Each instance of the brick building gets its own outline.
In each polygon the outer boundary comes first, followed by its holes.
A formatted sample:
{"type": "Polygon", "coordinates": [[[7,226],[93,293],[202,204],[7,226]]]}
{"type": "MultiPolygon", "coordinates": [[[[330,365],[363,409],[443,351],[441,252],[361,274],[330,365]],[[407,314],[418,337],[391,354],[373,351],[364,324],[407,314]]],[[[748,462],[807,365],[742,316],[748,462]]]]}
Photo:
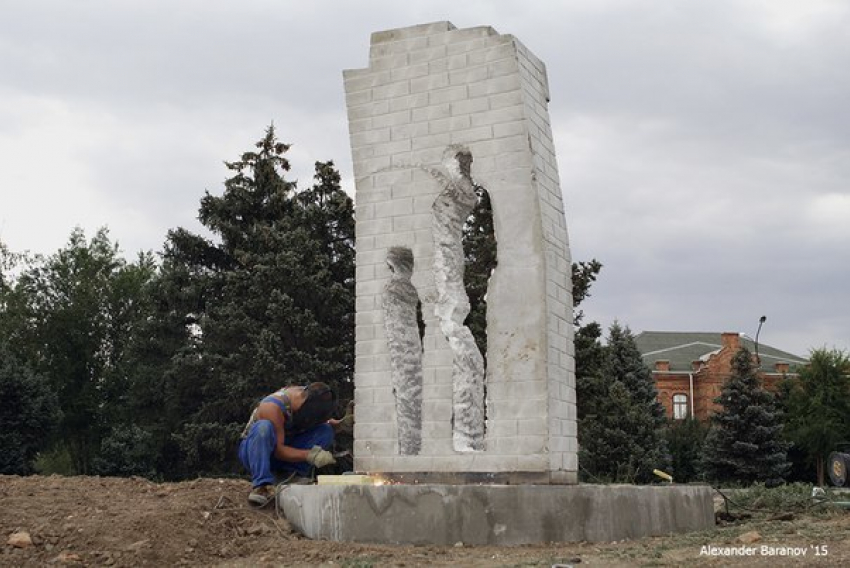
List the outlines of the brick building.
{"type": "MultiPolygon", "coordinates": [[[[646,331],[637,335],[635,339],[645,364],[651,369],[660,402],[664,405],[668,418],[682,419],[692,415],[704,422],[719,407],[714,402],[731,373],[731,360],[742,345],[755,355],[754,341],[743,334],[732,332],[719,333],[703,332],[666,332],[646,331]]],[[[779,381],[785,377],[794,375],[796,367],[808,362],[803,358],[760,343],[758,349],[760,364],[759,375],[767,389],[775,389],[779,381]]]]}

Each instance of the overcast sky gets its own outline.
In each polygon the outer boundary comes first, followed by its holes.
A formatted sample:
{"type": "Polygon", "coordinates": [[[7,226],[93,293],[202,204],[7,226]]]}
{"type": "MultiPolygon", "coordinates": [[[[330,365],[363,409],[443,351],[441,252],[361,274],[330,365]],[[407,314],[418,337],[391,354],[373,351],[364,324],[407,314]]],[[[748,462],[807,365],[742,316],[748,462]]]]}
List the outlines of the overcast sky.
{"type": "Polygon", "coordinates": [[[607,326],[616,319],[635,331],[740,331],[754,337],[760,315],[768,316],[759,340],[802,356],[822,345],[850,350],[850,2],[839,0],[675,0],[487,1],[155,0],[0,0],[0,238],[11,250],[51,254],[63,246],[76,225],[91,235],[104,225],[130,259],[140,250],[160,251],[168,229],[181,226],[198,231],[197,208],[205,190],[219,195],[228,172],[222,164],[249,149],[273,120],[282,140],[291,143],[292,178],[309,185],[313,161],[333,159],[340,167],[346,189],[354,192],[341,70],[367,66],[370,32],[447,19],[460,28],[491,24],[499,33],[515,35],[548,65],[551,96],[550,108],[574,261],[598,258],[605,266],[583,308],[588,318],[607,326]]]}

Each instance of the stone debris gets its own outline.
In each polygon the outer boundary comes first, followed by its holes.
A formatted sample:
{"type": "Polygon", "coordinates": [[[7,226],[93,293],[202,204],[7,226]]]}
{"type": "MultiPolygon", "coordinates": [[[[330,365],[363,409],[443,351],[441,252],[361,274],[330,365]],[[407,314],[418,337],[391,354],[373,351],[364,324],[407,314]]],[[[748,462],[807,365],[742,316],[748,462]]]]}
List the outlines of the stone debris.
{"type": "Polygon", "coordinates": [[[746,544],[751,544],[760,541],[762,537],[759,532],[755,531],[749,531],[738,536],[736,540],[741,543],[746,544]]]}
{"type": "Polygon", "coordinates": [[[55,562],[62,563],[72,563],[81,562],[82,558],[77,554],[65,551],[62,551],[54,560],[55,562]]]}
{"type": "Polygon", "coordinates": [[[27,548],[33,545],[32,539],[29,533],[24,531],[20,531],[14,533],[10,535],[7,541],[8,545],[18,548],[27,548]]]}
{"type": "Polygon", "coordinates": [[[129,552],[139,552],[143,548],[150,545],[150,539],[145,539],[133,543],[127,546],[125,550],[129,552]]]}

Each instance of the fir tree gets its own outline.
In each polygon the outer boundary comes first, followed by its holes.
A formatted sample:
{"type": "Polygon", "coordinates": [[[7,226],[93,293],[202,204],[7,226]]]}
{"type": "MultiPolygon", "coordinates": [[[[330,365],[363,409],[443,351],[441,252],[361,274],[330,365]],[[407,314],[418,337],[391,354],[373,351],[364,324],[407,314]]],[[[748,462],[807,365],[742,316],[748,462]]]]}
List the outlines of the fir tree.
{"type": "Polygon", "coordinates": [[[464,225],[462,238],[465,260],[464,282],[470,305],[470,311],[464,323],[469,328],[486,363],[487,345],[487,310],[486,297],[490,277],[497,264],[497,244],[494,231],[492,206],[489,194],[483,187],[477,187],[476,191],[478,199],[475,207],[464,225]]]}
{"type": "Polygon", "coordinates": [[[185,344],[167,373],[171,382],[166,387],[185,416],[174,435],[189,471],[232,471],[233,450],[250,409],[256,399],[284,385],[324,381],[336,388],[342,398],[350,398],[353,392],[354,322],[354,231],[353,202],[339,187],[339,175],[331,162],[316,164],[315,185],[299,193],[295,183],[283,178],[290,165],[284,155],[290,146],[279,142],[271,126],[253,151],[245,152],[238,161],[225,163],[235,175],[226,181],[223,196],[205,195],[201,202],[199,219],[221,242],[215,243],[181,229],[170,232],[164,258],[176,277],[185,277],[189,290],[181,316],[190,316],[195,338],[185,344]]]}
{"type": "Polygon", "coordinates": [[[732,363],[732,374],[716,402],[723,408],[712,416],[710,429],[704,444],[703,469],[709,479],[722,482],[733,481],[749,484],[760,481],[781,481],[791,468],[787,458],[788,444],[782,440],[782,416],[773,394],[765,390],[761,384],[750,352],[742,347],[734,356],[732,363]]]}
{"type": "Polygon", "coordinates": [[[671,468],[669,472],[673,474],[676,481],[682,483],[696,481],[701,475],[700,467],[702,456],[702,448],[707,432],[706,427],[696,419],[691,416],[683,420],[670,420],[665,431],[665,436],[671,456],[671,468]]]}
{"type": "Polygon", "coordinates": [[[596,322],[583,323],[584,313],[578,307],[590,294],[590,288],[601,270],[602,265],[597,259],[572,263],[572,275],[571,279],[574,310],[574,342],[577,412],[580,421],[588,414],[594,413],[594,405],[606,394],[605,383],[601,379],[605,352],[601,343],[602,327],[596,322]]]}
{"type": "Polygon", "coordinates": [[[593,480],[646,483],[654,480],[652,469],[667,469],[670,459],[662,432],[665,420],[663,408],[657,399],[657,392],[649,369],[645,366],[629,329],[616,323],[611,326],[600,373],[585,378],[585,395],[589,397],[583,406],[583,415],[579,422],[580,463],[585,474],[593,480]]]}
{"type": "Polygon", "coordinates": [[[603,266],[598,260],[593,259],[590,261],[582,261],[572,264],[571,271],[572,296],[574,311],[574,324],[576,328],[580,328],[584,315],[583,311],[578,308],[590,294],[591,285],[595,282],[603,266]]]}
{"type": "Polygon", "coordinates": [[[596,322],[591,322],[578,328],[574,334],[577,414],[579,421],[588,416],[598,414],[597,406],[604,403],[607,393],[607,382],[604,378],[602,370],[605,359],[605,349],[601,342],[602,332],[601,326],[596,322]]]}

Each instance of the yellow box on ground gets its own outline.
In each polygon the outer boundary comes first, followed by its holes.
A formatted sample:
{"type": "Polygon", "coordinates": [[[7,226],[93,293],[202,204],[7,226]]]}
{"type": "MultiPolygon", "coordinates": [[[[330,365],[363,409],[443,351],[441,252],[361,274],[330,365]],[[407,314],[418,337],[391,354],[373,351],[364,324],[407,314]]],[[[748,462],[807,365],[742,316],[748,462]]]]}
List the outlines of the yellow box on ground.
{"type": "Polygon", "coordinates": [[[376,483],[376,479],[368,475],[356,474],[352,474],[348,475],[317,475],[317,485],[345,485],[372,484],[376,483]]]}

